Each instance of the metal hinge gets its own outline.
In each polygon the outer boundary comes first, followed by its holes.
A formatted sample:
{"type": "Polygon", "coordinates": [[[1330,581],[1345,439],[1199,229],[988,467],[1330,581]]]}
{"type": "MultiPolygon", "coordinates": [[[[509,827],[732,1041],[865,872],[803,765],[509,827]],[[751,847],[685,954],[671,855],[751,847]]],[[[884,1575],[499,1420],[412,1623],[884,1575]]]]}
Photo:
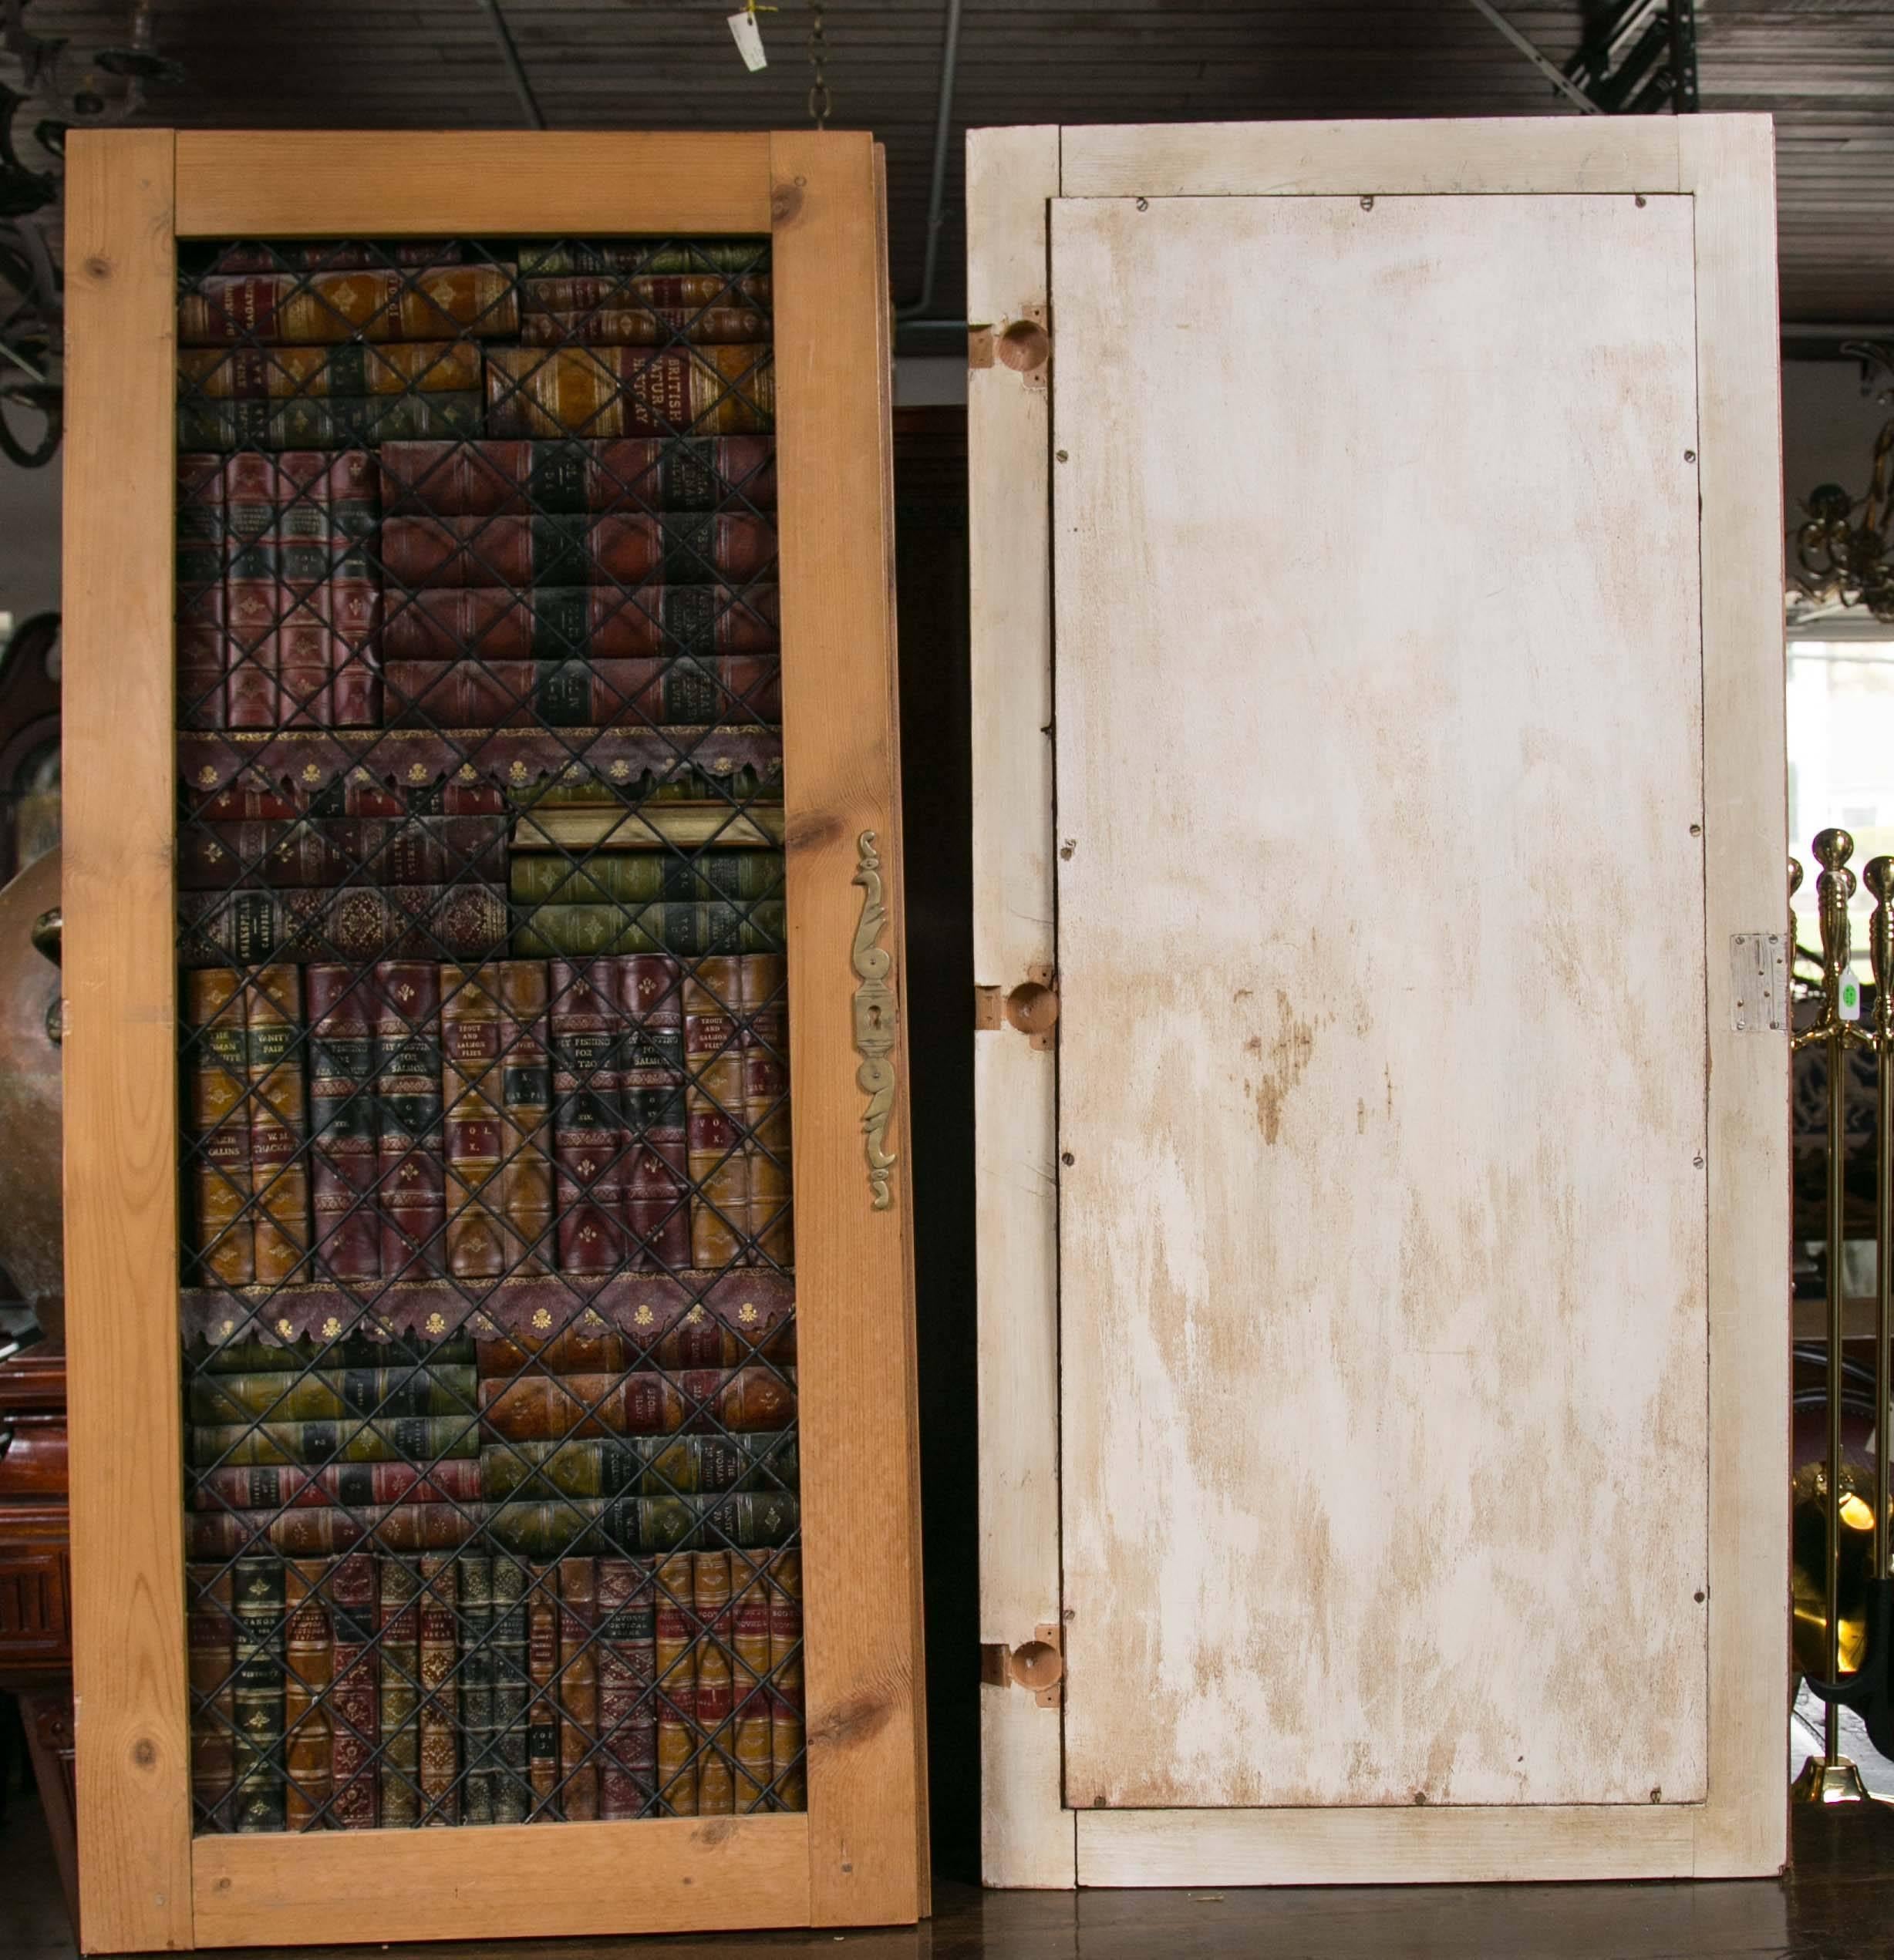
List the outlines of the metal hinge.
{"type": "Polygon", "coordinates": [[[982,1643],[981,1676],[982,1685],[1003,1687],[1016,1684],[1033,1694],[1039,1706],[1057,1708],[1061,1704],[1063,1669],[1063,1628],[1055,1622],[1036,1625],[1033,1639],[1011,1649],[1005,1643],[982,1643]]]}

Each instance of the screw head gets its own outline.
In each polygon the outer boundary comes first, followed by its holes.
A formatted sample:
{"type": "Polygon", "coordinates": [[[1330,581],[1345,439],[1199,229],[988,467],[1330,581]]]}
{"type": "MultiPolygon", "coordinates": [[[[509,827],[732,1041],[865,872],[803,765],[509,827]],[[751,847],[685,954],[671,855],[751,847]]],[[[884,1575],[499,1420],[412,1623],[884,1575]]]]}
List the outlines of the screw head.
{"type": "MultiPolygon", "coordinates": [[[[1372,195],[1364,195],[1360,198],[1360,208],[1364,211],[1369,211],[1373,208],[1375,200],[1372,195]]],[[[1419,1800],[1425,1801],[1424,1797],[1419,1800]]]]}
{"type": "Polygon", "coordinates": [[[1693,463],[1697,459],[1696,452],[1693,450],[1687,450],[1683,454],[1683,460],[1687,463],[1693,463]]]}
{"type": "Polygon", "coordinates": [[[1148,210],[1148,200],[1142,197],[1136,199],[1135,209],[1141,213],[1148,210]]]}
{"type": "Polygon", "coordinates": [[[1061,463],[1069,461],[1069,452],[1063,450],[1056,451],[1056,460],[1061,463]]]}
{"type": "Polygon", "coordinates": [[[1075,1157],[1073,1153],[1069,1150],[1061,1153],[1061,1164],[1069,1167],[1075,1164],[1075,1157]]]}

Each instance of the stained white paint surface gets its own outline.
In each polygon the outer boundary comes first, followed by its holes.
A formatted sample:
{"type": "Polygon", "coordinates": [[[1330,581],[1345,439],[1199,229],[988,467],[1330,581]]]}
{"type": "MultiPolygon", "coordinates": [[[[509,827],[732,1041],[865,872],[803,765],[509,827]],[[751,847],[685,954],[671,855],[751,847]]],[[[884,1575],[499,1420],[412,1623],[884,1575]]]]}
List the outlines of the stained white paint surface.
{"type": "Polygon", "coordinates": [[[1071,1807],[1638,1803],[1700,1800],[1706,1787],[1707,1337],[1702,733],[1691,200],[1683,197],[1495,197],[1057,200],[1052,207],[1060,1102],[1063,1578],[1068,1648],[1065,1801],[1071,1807]]]}

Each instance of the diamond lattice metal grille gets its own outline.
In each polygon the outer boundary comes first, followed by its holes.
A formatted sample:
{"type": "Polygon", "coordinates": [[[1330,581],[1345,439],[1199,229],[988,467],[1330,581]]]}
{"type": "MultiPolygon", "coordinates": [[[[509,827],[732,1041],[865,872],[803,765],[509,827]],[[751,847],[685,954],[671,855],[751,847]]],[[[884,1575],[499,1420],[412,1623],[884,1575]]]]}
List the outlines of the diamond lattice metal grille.
{"type": "Polygon", "coordinates": [[[228,244],[185,248],[180,279],[177,607],[186,1544],[197,1828],[249,1831],[713,1814],[803,1807],[802,1646],[770,268],[767,240],[630,239],[228,244]]]}

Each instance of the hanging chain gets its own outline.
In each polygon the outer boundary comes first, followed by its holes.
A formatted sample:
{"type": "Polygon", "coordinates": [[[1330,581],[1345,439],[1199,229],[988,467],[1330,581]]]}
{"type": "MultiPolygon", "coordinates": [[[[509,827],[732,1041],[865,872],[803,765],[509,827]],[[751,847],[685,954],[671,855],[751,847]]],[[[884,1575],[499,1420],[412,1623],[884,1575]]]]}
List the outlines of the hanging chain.
{"type": "Polygon", "coordinates": [[[811,0],[811,22],[808,42],[808,59],[814,76],[807,98],[807,108],[814,126],[819,130],[824,129],[832,110],[832,96],[827,82],[825,66],[828,52],[825,35],[823,0],[811,0]]]}

